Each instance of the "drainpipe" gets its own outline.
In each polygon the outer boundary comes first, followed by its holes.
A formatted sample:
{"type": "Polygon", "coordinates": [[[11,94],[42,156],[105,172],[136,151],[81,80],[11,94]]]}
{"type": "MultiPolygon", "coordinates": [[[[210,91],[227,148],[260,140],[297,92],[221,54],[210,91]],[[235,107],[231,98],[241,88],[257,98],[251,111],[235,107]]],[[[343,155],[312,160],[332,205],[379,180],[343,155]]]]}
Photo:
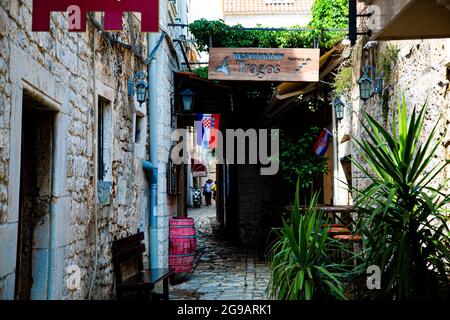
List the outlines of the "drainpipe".
{"type": "Polygon", "coordinates": [[[147,36],[148,68],[149,98],[147,102],[147,113],[150,139],[149,140],[149,161],[144,161],[143,168],[147,175],[150,181],[150,188],[149,211],[147,220],[149,240],[150,260],[150,267],[153,269],[158,267],[158,237],[157,233],[158,229],[157,206],[158,169],[157,148],[157,127],[158,123],[157,118],[156,91],[156,81],[157,77],[156,68],[156,60],[154,55],[165,35],[165,31],[161,36],[158,42],[155,34],[148,33],[147,36]]]}
{"type": "Polygon", "coordinates": [[[56,133],[56,126],[53,126],[52,141],[52,153],[51,176],[51,194],[50,198],[49,219],[49,238],[47,270],[47,281],[46,300],[53,300],[57,298],[54,295],[54,285],[55,281],[54,277],[55,263],[55,253],[54,255],[55,247],[54,243],[55,239],[55,197],[54,199],[55,191],[55,186],[56,182],[55,175],[56,166],[55,161],[55,147],[57,142],[55,137],[56,133]]]}
{"type": "Polygon", "coordinates": [[[335,108],[334,101],[332,104],[332,110],[333,144],[333,185],[333,204],[335,205],[339,204],[338,185],[339,181],[338,172],[338,135],[337,124],[335,108]]]}

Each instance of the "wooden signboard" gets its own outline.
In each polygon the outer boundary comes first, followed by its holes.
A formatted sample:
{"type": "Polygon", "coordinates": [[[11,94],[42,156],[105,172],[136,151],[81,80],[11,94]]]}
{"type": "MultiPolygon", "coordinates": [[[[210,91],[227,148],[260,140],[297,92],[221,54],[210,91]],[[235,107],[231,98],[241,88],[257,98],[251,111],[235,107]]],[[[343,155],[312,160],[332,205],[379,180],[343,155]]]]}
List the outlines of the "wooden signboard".
{"type": "Polygon", "coordinates": [[[277,48],[273,49],[267,48],[211,48],[209,54],[209,69],[208,80],[267,81],[319,82],[319,69],[320,49],[281,49],[277,48]]]}
{"type": "Polygon", "coordinates": [[[167,169],[167,193],[170,195],[178,195],[178,190],[177,185],[178,187],[177,171],[177,167],[173,162],[171,159],[169,159],[167,169]]]}

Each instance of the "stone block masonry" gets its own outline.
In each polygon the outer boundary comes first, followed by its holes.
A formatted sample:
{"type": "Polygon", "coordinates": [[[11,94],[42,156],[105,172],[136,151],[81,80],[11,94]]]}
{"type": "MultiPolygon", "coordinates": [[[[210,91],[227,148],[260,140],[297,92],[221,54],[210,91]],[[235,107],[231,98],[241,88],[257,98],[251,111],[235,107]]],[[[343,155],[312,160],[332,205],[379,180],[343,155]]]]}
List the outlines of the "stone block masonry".
{"type": "MultiPolygon", "coordinates": [[[[387,98],[388,108],[383,116],[383,98],[378,96],[371,97],[364,105],[359,98],[359,91],[357,86],[353,86],[353,90],[349,93],[351,104],[351,112],[347,113],[339,128],[339,141],[347,135],[353,138],[364,139],[364,133],[360,125],[358,118],[365,110],[378,120],[384,122],[387,127],[391,128],[392,118],[397,112],[397,105],[404,93],[409,112],[412,112],[414,107],[420,109],[424,103],[428,102],[428,109],[424,125],[425,129],[421,137],[424,141],[439,120],[439,125],[435,134],[436,139],[446,132],[447,136],[437,150],[436,156],[430,164],[430,169],[445,160],[450,158],[450,134],[447,129],[450,122],[450,88],[449,84],[450,66],[450,39],[431,39],[427,40],[381,41],[368,51],[363,49],[363,43],[358,42],[353,51],[352,59],[354,84],[360,75],[360,68],[365,64],[378,64],[379,57],[386,53],[389,49],[397,51],[396,60],[391,62],[392,73],[389,79],[384,76],[385,88],[389,93],[387,98]]],[[[352,175],[353,187],[360,189],[364,188],[368,181],[364,178],[356,167],[352,165],[352,175]]],[[[433,181],[438,185],[450,177],[450,167],[444,172],[433,181]]],[[[364,164],[363,160],[354,149],[351,156],[364,164]]]]}
{"type": "Polygon", "coordinates": [[[263,255],[268,243],[268,238],[269,232],[273,226],[273,217],[276,213],[266,209],[269,204],[283,204],[286,197],[288,186],[282,177],[266,176],[260,175],[260,166],[256,165],[237,165],[238,177],[239,181],[238,188],[238,213],[239,239],[241,243],[258,249],[259,253],[263,255]]]}

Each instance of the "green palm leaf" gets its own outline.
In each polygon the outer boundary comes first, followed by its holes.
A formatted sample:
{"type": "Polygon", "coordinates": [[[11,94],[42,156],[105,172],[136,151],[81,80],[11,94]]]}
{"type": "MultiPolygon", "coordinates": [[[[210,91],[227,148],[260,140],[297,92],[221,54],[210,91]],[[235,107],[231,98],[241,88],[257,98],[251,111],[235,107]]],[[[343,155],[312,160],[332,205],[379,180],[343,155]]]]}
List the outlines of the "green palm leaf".
{"type": "Polygon", "coordinates": [[[355,147],[370,170],[366,170],[364,165],[354,160],[355,165],[370,182],[363,190],[353,190],[356,196],[355,203],[358,213],[357,232],[364,235],[363,249],[359,265],[353,267],[353,275],[361,274],[367,266],[374,264],[379,265],[383,272],[382,291],[368,293],[368,297],[406,300],[411,298],[436,296],[442,287],[449,288],[450,252],[448,246],[450,242],[448,228],[448,210],[443,210],[449,203],[450,197],[442,186],[434,187],[434,180],[444,169],[449,161],[445,161],[429,169],[430,164],[442,140],[442,136],[435,142],[434,137],[438,123],[422,144],[421,141],[427,106],[426,102],[419,112],[414,109],[408,118],[405,96],[398,106],[397,120],[392,122],[392,134],[370,115],[365,114],[366,125],[361,125],[369,137],[364,141],[356,141],[355,147]]]}

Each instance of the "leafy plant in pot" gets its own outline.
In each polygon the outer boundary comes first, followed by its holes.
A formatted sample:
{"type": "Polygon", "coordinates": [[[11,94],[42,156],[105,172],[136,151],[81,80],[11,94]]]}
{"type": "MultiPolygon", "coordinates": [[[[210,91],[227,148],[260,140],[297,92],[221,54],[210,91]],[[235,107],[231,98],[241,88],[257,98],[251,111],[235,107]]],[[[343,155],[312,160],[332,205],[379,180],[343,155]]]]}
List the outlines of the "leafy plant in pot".
{"type": "Polygon", "coordinates": [[[291,214],[288,219],[283,219],[283,227],[275,231],[278,237],[269,250],[269,263],[270,279],[267,291],[271,297],[281,300],[310,300],[323,298],[332,299],[346,299],[342,283],[339,278],[339,267],[330,260],[330,251],[333,246],[333,239],[329,237],[328,229],[321,226],[327,221],[323,221],[323,213],[317,208],[318,198],[318,192],[313,195],[310,203],[305,212],[301,212],[299,204],[299,197],[300,181],[298,180],[296,188],[295,200],[291,214]]]}
{"type": "Polygon", "coordinates": [[[448,206],[450,202],[450,195],[443,192],[447,181],[435,187],[434,179],[442,172],[449,161],[444,161],[429,168],[444,135],[435,142],[434,137],[438,122],[424,142],[420,142],[427,106],[426,102],[420,111],[414,110],[408,118],[405,97],[398,106],[398,121],[393,117],[391,133],[366,112],[364,119],[366,123],[361,123],[369,138],[356,142],[356,147],[370,170],[354,160],[354,163],[369,181],[368,186],[362,190],[354,190],[357,196],[355,204],[358,212],[357,229],[363,236],[362,263],[355,267],[353,272],[360,275],[365,273],[369,265],[378,265],[381,270],[381,290],[366,291],[368,298],[394,299],[401,300],[438,298],[441,290],[449,287],[450,267],[450,243],[448,223],[448,206]]]}

